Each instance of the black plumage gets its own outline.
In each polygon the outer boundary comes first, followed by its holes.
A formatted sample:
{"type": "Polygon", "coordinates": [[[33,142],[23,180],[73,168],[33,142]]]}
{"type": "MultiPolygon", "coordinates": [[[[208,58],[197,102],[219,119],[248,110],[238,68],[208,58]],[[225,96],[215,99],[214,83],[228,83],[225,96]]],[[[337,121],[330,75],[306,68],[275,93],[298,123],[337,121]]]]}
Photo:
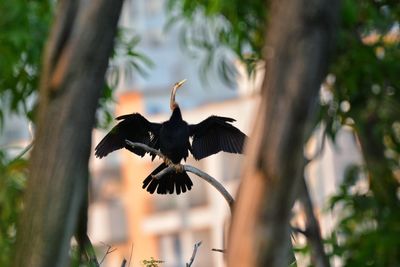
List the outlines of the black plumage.
{"type": "Polygon", "coordinates": [[[175,188],[177,194],[184,193],[192,188],[193,184],[191,180],[186,172],[171,172],[167,173],[160,179],[155,179],[151,176],[158,173],[168,166],[164,163],[163,163],[158,167],[148,176],[147,176],[143,182],[143,188],[147,188],[147,191],[151,193],[157,192],[157,194],[162,194],[173,193],[175,188]]]}
{"type": "Polygon", "coordinates": [[[138,155],[143,157],[147,152],[140,148],[133,148],[126,144],[125,140],[142,143],[159,150],[167,157],[167,160],[152,172],[143,182],[143,188],[146,188],[148,192],[152,193],[156,192],[159,194],[174,193],[174,190],[178,194],[183,193],[191,189],[193,184],[191,180],[185,171],[176,171],[170,172],[159,179],[155,179],[151,176],[156,174],[171,164],[176,165],[187,158],[190,150],[196,161],[221,151],[233,153],[242,153],[244,143],[246,135],[230,123],[236,121],[231,118],[215,116],[211,116],[197,124],[189,124],[183,120],[179,106],[175,101],[176,90],[182,85],[184,81],[176,84],[171,94],[171,100],[170,105],[172,112],[170,119],[162,123],[156,123],[150,122],[141,115],[137,113],[117,117],[117,120],[121,120],[101,141],[95,148],[95,156],[101,158],[118,149],[125,148],[138,155]],[[192,143],[189,142],[192,137],[192,143]]]}

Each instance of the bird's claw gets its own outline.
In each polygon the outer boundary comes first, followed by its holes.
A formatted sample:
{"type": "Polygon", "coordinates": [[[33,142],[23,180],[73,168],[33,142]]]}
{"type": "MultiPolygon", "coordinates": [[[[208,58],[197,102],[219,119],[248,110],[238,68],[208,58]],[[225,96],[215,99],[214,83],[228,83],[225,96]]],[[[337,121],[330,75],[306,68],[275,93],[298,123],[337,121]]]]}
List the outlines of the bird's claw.
{"type": "Polygon", "coordinates": [[[184,170],[184,168],[182,164],[174,164],[172,165],[176,172],[179,173],[183,172],[184,170]]]}
{"type": "Polygon", "coordinates": [[[168,158],[164,156],[163,159],[164,163],[168,166],[171,166],[175,164],[168,158]]]}
{"type": "Polygon", "coordinates": [[[184,170],[184,169],[183,165],[178,163],[178,164],[173,163],[169,158],[165,157],[163,157],[164,162],[166,165],[171,167],[174,168],[177,173],[183,172],[184,170]]]}

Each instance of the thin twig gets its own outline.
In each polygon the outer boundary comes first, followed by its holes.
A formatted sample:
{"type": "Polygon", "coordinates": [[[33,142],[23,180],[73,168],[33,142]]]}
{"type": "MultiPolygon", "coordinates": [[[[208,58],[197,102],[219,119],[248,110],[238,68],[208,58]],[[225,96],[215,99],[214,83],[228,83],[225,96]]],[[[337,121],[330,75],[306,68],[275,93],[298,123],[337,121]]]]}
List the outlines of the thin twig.
{"type": "Polygon", "coordinates": [[[128,267],[130,267],[132,257],[133,251],[133,242],[131,246],[130,257],[129,258],[128,267]]]}
{"type": "Polygon", "coordinates": [[[224,249],[220,249],[212,248],[214,249],[210,249],[213,251],[222,253],[226,253],[226,250],[224,249]]]}
{"type": "Polygon", "coordinates": [[[306,229],[307,230],[303,231],[310,245],[311,249],[312,260],[315,266],[320,267],[329,267],[330,263],[328,258],[324,250],[323,241],[321,235],[319,223],[314,213],[312,201],[308,190],[306,182],[304,176],[301,182],[301,193],[300,200],[302,204],[306,217],[306,229]]]}
{"type": "Polygon", "coordinates": [[[186,264],[186,267],[191,267],[192,264],[194,260],[197,253],[197,250],[200,245],[201,245],[202,241],[198,241],[200,242],[194,244],[193,252],[191,257],[189,261],[190,262],[186,264]]]}
{"type": "Polygon", "coordinates": [[[33,147],[34,143],[33,139],[20,153],[11,160],[10,161],[9,163],[11,163],[15,161],[16,161],[22,157],[33,147]]]}
{"type": "Polygon", "coordinates": [[[112,249],[112,246],[104,243],[101,243],[106,246],[107,246],[107,250],[102,259],[100,262],[101,265],[105,259],[107,255],[117,250],[116,248],[112,249]]]}
{"type": "MultiPolygon", "coordinates": [[[[190,165],[182,165],[183,169],[188,172],[191,172],[210,184],[224,197],[228,204],[232,212],[234,201],[233,198],[223,185],[214,178],[206,173],[190,165]]],[[[152,148],[140,143],[134,143],[127,140],[126,141],[127,144],[133,147],[139,147],[150,153],[154,154],[158,156],[163,159],[167,158],[158,150],[152,148]]],[[[152,176],[155,179],[159,179],[165,174],[175,170],[175,166],[169,166],[158,173],[152,176]]]]}
{"type": "MultiPolygon", "coordinates": [[[[306,230],[303,230],[297,227],[295,227],[291,226],[291,228],[292,232],[301,234],[305,236],[306,238],[308,235],[308,234],[306,230]]],[[[293,239],[293,236],[292,237],[293,239]]]]}

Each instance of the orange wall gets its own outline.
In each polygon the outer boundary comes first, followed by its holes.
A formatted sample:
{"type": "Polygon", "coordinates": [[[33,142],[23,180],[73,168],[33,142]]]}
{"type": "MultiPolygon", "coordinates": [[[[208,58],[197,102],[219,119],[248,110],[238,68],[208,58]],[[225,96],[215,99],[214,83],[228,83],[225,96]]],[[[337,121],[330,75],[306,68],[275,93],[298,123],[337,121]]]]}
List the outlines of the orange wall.
{"type": "MultiPolygon", "coordinates": [[[[151,210],[151,195],[142,188],[142,182],[151,172],[150,156],[146,156],[143,158],[123,149],[121,164],[122,185],[121,198],[126,209],[128,233],[128,240],[125,244],[116,247],[119,253],[128,260],[131,252],[131,247],[133,243],[132,264],[135,267],[140,262],[151,257],[158,258],[157,241],[155,237],[147,234],[143,231],[141,226],[146,214],[151,210]]],[[[136,92],[130,92],[119,95],[117,116],[137,112],[142,113],[144,109],[141,94],[136,92]]]]}

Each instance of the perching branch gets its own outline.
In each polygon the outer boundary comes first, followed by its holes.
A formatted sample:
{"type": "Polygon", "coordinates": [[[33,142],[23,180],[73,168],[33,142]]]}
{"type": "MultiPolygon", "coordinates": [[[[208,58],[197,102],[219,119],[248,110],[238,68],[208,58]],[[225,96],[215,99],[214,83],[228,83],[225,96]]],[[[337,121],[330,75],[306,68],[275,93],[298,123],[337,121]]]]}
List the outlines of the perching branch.
{"type": "Polygon", "coordinates": [[[186,264],[186,267],[191,267],[192,264],[194,260],[197,253],[197,250],[200,245],[201,245],[202,241],[198,241],[200,242],[194,244],[193,252],[191,257],[189,263],[186,264]]]}
{"type": "MultiPolygon", "coordinates": [[[[234,200],[233,198],[223,185],[214,178],[206,173],[190,165],[181,165],[185,171],[190,172],[196,175],[210,184],[224,197],[232,211],[234,200]]],[[[153,155],[156,155],[163,159],[163,160],[168,158],[163,155],[160,151],[152,148],[144,144],[140,143],[136,143],[126,140],[126,143],[132,147],[139,147],[143,149],[153,155]]],[[[167,173],[172,171],[176,171],[176,169],[173,165],[169,165],[169,166],[153,176],[154,179],[159,179],[167,173]]]]}
{"type": "Polygon", "coordinates": [[[184,169],[187,171],[197,175],[198,176],[210,184],[217,190],[218,190],[225,199],[227,202],[231,210],[232,210],[234,202],[234,199],[221,183],[219,183],[216,179],[204,172],[192,166],[188,165],[183,165],[184,169]]]}
{"type": "Polygon", "coordinates": [[[145,150],[152,155],[155,155],[163,159],[165,156],[158,150],[150,147],[144,144],[135,142],[132,142],[126,139],[125,142],[132,147],[137,147],[141,148],[145,150]]]}
{"type": "MultiPolygon", "coordinates": [[[[188,172],[195,174],[210,184],[217,190],[218,190],[225,199],[230,207],[231,209],[234,202],[233,198],[230,194],[224,187],[221,183],[219,183],[216,179],[204,172],[190,165],[182,165],[183,169],[188,172]]],[[[175,171],[175,169],[173,166],[169,166],[158,173],[154,175],[153,174],[154,179],[160,179],[166,174],[170,172],[175,171]]]]}

